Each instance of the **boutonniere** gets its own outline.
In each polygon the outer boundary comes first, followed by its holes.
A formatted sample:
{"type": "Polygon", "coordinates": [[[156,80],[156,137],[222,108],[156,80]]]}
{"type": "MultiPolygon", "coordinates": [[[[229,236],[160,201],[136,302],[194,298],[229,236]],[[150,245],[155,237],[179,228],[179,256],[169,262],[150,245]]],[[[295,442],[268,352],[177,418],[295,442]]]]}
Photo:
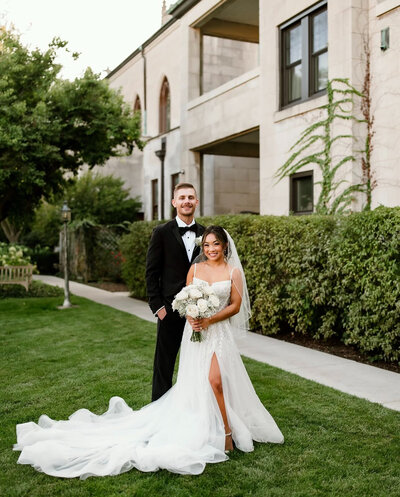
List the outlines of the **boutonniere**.
{"type": "Polygon", "coordinates": [[[199,247],[200,245],[201,247],[202,236],[198,236],[200,237],[196,237],[195,240],[195,245],[199,247]]]}

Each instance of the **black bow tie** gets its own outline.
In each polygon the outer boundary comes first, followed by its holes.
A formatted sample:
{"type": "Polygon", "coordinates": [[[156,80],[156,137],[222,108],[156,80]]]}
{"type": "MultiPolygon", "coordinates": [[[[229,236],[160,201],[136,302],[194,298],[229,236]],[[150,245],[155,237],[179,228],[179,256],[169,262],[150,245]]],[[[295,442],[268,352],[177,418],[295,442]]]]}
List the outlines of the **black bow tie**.
{"type": "Polygon", "coordinates": [[[185,232],[192,231],[195,233],[197,232],[196,228],[196,224],[191,225],[193,226],[180,227],[178,228],[179,230],[180,235],[182,236],[187,233],[185,232]]]}

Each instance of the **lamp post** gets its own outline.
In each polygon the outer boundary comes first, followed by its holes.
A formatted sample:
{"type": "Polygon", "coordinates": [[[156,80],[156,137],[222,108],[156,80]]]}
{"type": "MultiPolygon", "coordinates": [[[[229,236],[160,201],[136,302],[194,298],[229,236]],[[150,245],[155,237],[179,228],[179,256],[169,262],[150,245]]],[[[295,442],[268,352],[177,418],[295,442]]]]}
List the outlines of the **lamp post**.
{"type": "Polygon", "coordinates": [[[160,159],[161,165],[161,219],[164,219],[164,162],[166,154],[166,138],[162,138],[161,145],[161,149],[156,151],[155,150],[155,155],[160,159]]]}
{"type": "Polygon", "coordinates": [[[65,200],[63,206],[61,210],[61,214],[62,220],[64,224],[64,298],[64,304],[59,308],[63,309],[70,308],[72,307],[70,300],[69,286],[68,263],[68,233],[67,226],[71,219],[71,211],[65,200]]]}

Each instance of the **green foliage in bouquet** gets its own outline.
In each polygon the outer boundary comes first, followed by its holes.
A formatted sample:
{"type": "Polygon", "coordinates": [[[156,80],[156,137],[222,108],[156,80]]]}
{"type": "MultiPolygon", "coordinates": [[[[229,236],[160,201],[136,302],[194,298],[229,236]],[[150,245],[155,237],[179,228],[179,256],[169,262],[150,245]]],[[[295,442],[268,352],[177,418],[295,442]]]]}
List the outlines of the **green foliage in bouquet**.
{"type": "MultiPolygon", "coordinates": [[[[288,217],[239,215],[207,217],[197,219],[202,225],[219,224],[228,230],[234,240],[245,270],[252,308],[251,328],[267,335],[288,332],[306,335],[318,339],[337,337],[346,344],[354,345],[373,360],[400,361],[400,208],[387,208],[381,207],[373,211],[348,215],[288,217]]],[[[123,276],[134,297],[142,298],[146,297],[145,270],[146,254],[153,227],[159,222],[139,222],[133,224],[130,233],[124,237],[121,246],[125,261],[123,265],[123,276]]]]}

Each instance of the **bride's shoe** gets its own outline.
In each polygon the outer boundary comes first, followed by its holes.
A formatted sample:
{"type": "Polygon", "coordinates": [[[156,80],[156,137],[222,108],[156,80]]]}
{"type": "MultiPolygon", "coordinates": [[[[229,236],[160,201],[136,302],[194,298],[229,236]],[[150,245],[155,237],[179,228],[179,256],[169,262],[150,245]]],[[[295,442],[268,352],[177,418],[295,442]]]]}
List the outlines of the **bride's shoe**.
{"type": "Polygon", "coordinates": [[[230,432],[225,434],[225,453],[229,453],[233,451],[233,447],[232,432],[230,432]]]}

